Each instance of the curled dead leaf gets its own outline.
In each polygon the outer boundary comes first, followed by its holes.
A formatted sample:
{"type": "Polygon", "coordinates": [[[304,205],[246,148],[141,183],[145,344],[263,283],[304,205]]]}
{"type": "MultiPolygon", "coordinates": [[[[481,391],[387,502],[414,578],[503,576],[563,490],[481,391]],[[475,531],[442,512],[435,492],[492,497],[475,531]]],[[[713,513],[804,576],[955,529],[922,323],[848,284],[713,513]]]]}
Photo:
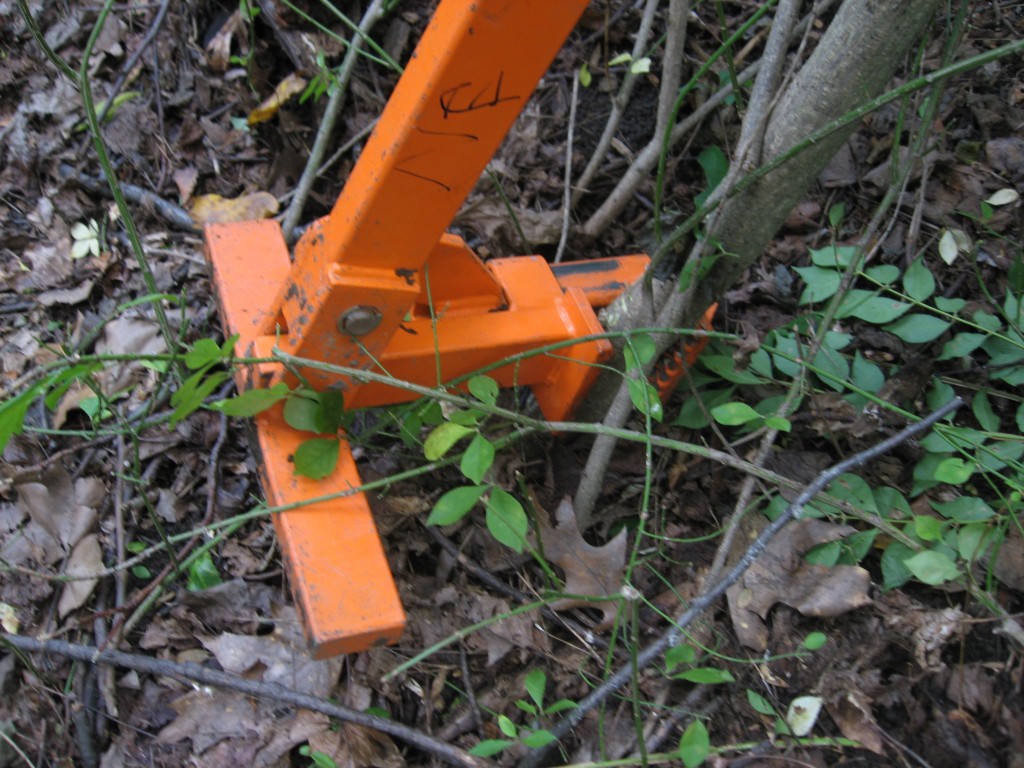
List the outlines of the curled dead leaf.
{"type": "Polygon", "coordinates": [[[192,203],[191,214],[194,221],[198,226],[215,223],[223,223],[264,219],[276,214],[279,206],[276,198],[268,192],[257,192],[231,199],[214,194],[206,195],[195,198],[192,203]]]}
{"type": "Polygon", "coordinates": [[[273,93],[258,106],[249,113],[247,120],[249,126],[264,122],[272,118],[278,111],[290,98],[302,92],[307,85],[307,81],[296,73],[292,73],[279,82],[273,93]]]}

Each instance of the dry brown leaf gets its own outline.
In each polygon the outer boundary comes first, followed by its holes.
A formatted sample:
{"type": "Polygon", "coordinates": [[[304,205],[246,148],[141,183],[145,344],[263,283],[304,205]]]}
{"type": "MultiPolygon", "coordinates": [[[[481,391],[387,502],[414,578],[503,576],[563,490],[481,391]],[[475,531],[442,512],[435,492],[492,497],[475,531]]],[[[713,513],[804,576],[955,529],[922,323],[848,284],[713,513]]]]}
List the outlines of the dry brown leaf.
{"type": "MultiPolygon", "coordinates": [[[[98,573],[103,567],[102,551],[96,534],[89,534],[76,544],[68,560],[66,574],[73,577],[80,577],[98,573]]],[[[58,616],[63,619],[70,612],[80,607],[87,601],[98,582],[98,578],[70,581],[65,584],[58,604],[58,616]]]]}
{"type": "Polygon", "coordinates": [[[192,201],[191,214],[194,221],[198,226],[214,223],[223,223],[256,220],[267,218],[277,212],[279,206],[276,197],[266,192],[257,192],[231,199],[214,194],[199,196],[192,201]]]}
{"type": "Polygon", "coordinates": [[[230,62],[233,37],[242,25],[241,12],[236,9],[207,44],[205,50],[209,67],[214,72],[221,73],[226,71],[230,62]]]}
{"type": "Polygon", "coordinates": [[[191,739],[196,754],[201,754],[216,744],[226,739],[242,736],[248,732],[254,737],[259,734],[261,725],[256,702],[242,694],[217,690],[201,689],[187,692],[170,705],[178,714],[177,718],[161,731],[155,740],[160,743],[174,743],[186,739],[191,739]]]}
{"type": "Polygon", "coordinates": [[[871,710],[871,701],[861,690],[853,689],[844,692],[836,699],[826,703],[826,709],[844,736],[858,742],[865,748],[879,755],[885,755],[880,729],[871,710]]]}
{"type": "Polygon", "coordinates": [[[727,590],[730,612],[738,639],[745,646],[761,652],[767,648],[768,630],[764,620],[776,602],[789,605],[804,615],[824,617],[835,616],[869,603],[870,574],[858,566],[838,565],[831,568],[808,563],[803,558],[804,554],[815,546],[840,539],[855,532],[854,528],[806,518],[792,523],[776,536],[739,581],[727,590]]]}
{"type": "MultiPolygon", "coordinates": [[[[225,691],[205,689],[186,693],[172,703],[179,716],[159,733],[158,742],[173,743],[188,739],[193,743],[193,764],[208,766],[247,766],[261,768],[280,765],[281,759],[297,746],[330,729],[329,718],[301,711],[284,716],[278,703],[263,700],[255,701],[243,695],[225,691]]],[[[342,657],[317,662],[309,656],[294,608],[282,607],[274,610],[275,632],[265,636],[222,635],[201,640],[225,670],[269,683],[277,683],[309,695],[325,698],[332,693],[341,669],[342,657]]]]}
{"type": "Polygon", "coordinates": [[[193,166],[190,165],[176,170],[173,175],[173,179],[179,193],[179,203],[184,206],[190,201],[198,179],[198,170],[193,166]]]}
{"type": "Polygon", "coordinates": [[[342,657],[316,661],[309,655],[294,608],[290,606],[280,606],[274,611],[276,628],[270,635],[254,636],[225,633],[215,637],[199,638],[204,646],[214,654],[221,665],[227,671],[242,674],[260,664],[263,668],[261,678],[264,682],[281,684],[306,694],[323,697],[329,693],[337,681],[342,665],[342,657]]]}
{"type": "Polygon", "coordinates": [[[41,483],[28,483],[17,486],[19,496],[18,503],[30,516],[32,520],[58,544],[66,554],[93,529],[97,520],[96,508],[102,499],[106,489],[98,478],[81,478],[73,483],[67,471],[58,466],[45,473],[41,483]]]}
{"type": "Polygon", "coordinates": [[[292,97],[300,93],[305,89],[307,81],[296,73],[292,73],[279,82],[273,93],[258,106],[249,113],[247,120],[249,126],[264,122],[272,118],[284,104],[292,97]]]}
{"type": "Polygon", "coordinates": [[[453,223],[466,228],[481,236],[495,254],[504,255],[521,252],[524,247],[513,222],[513,214],[526,239],[533,245],[557,243],[561,232],[562,216],[560,211],[536,211],[529,209],[516,209],[511,213],[498,196],[478,198],[465,206],[457,215],[453,223]]]}
{"type": "MultiPolygon", "coordinates": [[[[570,595],[602,597],[616,597],[623,589],[623,573],[627,551],[627,532],[624,528],[609,542],[601,546],[594,546],[588,543],[580,533],[571,501],[566,497],[556,509],[556,524],[554,528],[549,527],[541,514],[541,532],[543,553],[546,558],[561,568],[565,575],[565,592],[570,595]]],[[[612,601],[603,602],[567,597],[551,603],[550,608],[561,610],[577,607],[599,608],[604,616],[597,630],[608,629],[614,624],[618,606],[612,601]]]]}

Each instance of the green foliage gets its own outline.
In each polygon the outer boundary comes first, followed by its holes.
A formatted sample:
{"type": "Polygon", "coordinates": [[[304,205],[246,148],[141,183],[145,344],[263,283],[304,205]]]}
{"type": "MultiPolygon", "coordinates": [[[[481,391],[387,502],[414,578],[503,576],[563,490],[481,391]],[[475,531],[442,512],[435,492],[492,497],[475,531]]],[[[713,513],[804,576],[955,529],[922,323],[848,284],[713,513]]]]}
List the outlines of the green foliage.
{"type": "Polygon", "coordinates": [[[575,702],[568,699],[560,699],[550,704],[545,704],[545,695],[548,681],[545,673],[539,669],[533,669],[528,672],[524,679],[524,686],[529,698],[515,700],[515,706],[530,717],[533,725],[529,726],[517,726],[512,719],[502,713],[497,716],[496,721],[499,729],[506,739],[491,739],[482,741],[469,750],[470,754],[481,757],[490,757],[500,753],[517,742],[531,749],[543,747],[555,741],[555,736],[547,729],[538,727],[540,721],[574,708],[578,706],[575,702]]]}
{"type": "MultiPolygon", "coordinates": [[[[941,296],[943,266],[975,251],[971,237],[962,229],[949,228],[931,253],[918,254],[902,271],[894,264],[862,265],[862,255],[855,247],[831,245],[810,250],[808,263],[794,268],[803,283],[797,304],[803,312],[787,324],[770,331],[742,368],[736,365],[731,348],[713,340],[690,376],[700,395],[687,401],[671,423],[701,429],[712,420],[722,428],[742,433],[773,425],[782,390],[798,379],[805,392],[821,391],[844,400],[855,413],[934,409],[956,396],[958,371],[983,365],[988,381],[972,377],[961,392],[971,403],[954,424],[942,424],[920,440],[921,457],[912,468],[911,488],[870,487],[860,476],[843,476],[827,490],[832,498],[880,519],[888,535],[879,537],[880,528],[867,527],[841,541],[813,548],[805,557],[824,566],[861,563],[879,553],[883,589],[896,589],[912,579],[932,586],[978,578],[977,564],[988,564],[1020,510],[1024,476],[1024,406],[1016,389],[1024,384],[1024,340],[1021,298],[1024,294],[1024,259],[1017,257],[1009,271],[1005,294],[993,297],[984,283],[977,283],[988,302],[973,302],[941,296]],[[913,403],[902,397],[879,398],[900,368],[881,364],[855,345],[857,327],[870,325],[907,345],[906,357],[931,358],[945,375],[926,378],[923,402],[913,403]],[[931,510],[911,512],[910,500],[941,485],[948,489],[944,498],[927,500],[931,510]]],[[[807,507],[806,516],[844,515],[843,510],[819,499],[807,507]]],[[[787,504],[776,497],[764,509],[769,516],[778,515],[787,504]]],[[[830,224],[838,229],[845,212],[834,208],[828,212],[830,224]]],[[[1007,192],[995,202],[1012,198],[1007,192]]]]}
{"type": "Polygon", "coordinates": [[[706,727],[701,720],[694,720],[684,732],[679,744],[678,753],[686,768],[694,768],[704,763],[710,752],[710,738],[706,727]]]}
{"type": "Polygon", "coordinates": [[[336,762],[326,753],[312,749],[307,743],[299,748],[299,754],[310,759],[310,766],[316,768],[337,768],[336,762]]]}
{"type": "Polygon", "coordinates": [[[187,568],[187,590],[195,592],[210,588],[223,582],[210,554],[207,550],[192,561],[187,568]]]}

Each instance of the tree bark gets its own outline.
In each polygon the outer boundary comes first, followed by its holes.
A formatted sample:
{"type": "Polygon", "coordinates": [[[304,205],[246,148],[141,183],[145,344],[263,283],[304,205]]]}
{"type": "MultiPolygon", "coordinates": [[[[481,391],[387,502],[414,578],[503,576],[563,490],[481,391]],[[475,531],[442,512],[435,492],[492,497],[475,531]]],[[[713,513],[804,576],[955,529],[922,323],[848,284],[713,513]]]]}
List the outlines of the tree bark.
{"type": "MultiPolygon", "coordinates": [[[[812,54],[782,93],[770,115],[760,153],[744,160],[744,168],[752,169],[782,155],[810,135],[881,93],[939,8],[939,0],[845,0],[812,54]]],[[[605,322],[610,331],[645,327],[653,316],[665,319],[664,306],[671,303],[672,326],[693,329],[711,304],[737,282],[747,268],[758,258],[786,217],[857,126],[853,122],[806,149],[722,204],[710,224],[707,241],[720,243],[724,254],[699,281],[695,280],[681,296],[668,291],[663,304],[650,308],[650,292],[644,293],[643,280],[626,291],[606,312],[605,322]]],[[[623,381],[619,376],[604,373],[588,399],[592,410],[579,418],[600,419],[606,413],[623,381]]]]}

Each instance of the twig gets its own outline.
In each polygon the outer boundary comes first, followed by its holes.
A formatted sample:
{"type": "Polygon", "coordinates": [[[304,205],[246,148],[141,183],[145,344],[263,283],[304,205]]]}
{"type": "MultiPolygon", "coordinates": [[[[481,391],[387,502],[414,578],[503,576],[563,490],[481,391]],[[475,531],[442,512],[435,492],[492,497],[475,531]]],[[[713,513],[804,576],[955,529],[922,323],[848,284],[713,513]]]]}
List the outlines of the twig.
{"type": "Polygon", "coordinates": [[[288,240],[292,241],[291,234],[298,224],[311,188],[318,174],[318,168],[330,142],[336,122],[347,93],[347,88],[366,37],[375,24],[384,14],[384,0],[373,0],[363,16],[350,44],[338,72],[337,80],[330,96],[307,162],[296,188],[295,193],[282,218],[282,227],[288,240]]]}
{"type": "MultiPolygon", "coordinates": [[[[130,74],[147,48],[155,39],[166,15],[171,0],[161,0],[158,10],[144,38],[123,66],[117,79],[110,90],[105,102],[97,113],[97,122],[102,124],[130,74]]],[[[155,91],[159,92],[159,83],[157,82],[155,91]]]]}
{"type": "Polygon", "coordinates": [[[572,201],[572,162],[579,82],[579,73],[574,71],[567,136],[565,159],[562,222],[562,227],[559,241],[553,263],[561,263],[568,238],[571,219],[572,201]]]}
{"type": "MultiPolygon", "coordinates": [[[[779,7],[751,99],[749,111],[744,121],[736,156],[725,179],[716,189],[711,198],[724,197],[746,170],[747,163],[750,152],[759,152],[760,140],[767,122],[770,106],[799,3],[794,0],[783,0],[779,7]]],[[[596,439],[588,457],[574,500],[574,507],[581,530],[589,526],[615,446],[615,439],[604,434],[596,439]]],[[[633,409],[629,388],[630,379],[646,375],[646,371],[633,371],[624,378],[603,422],[604,426],[619,427],[624,425],[633,409]]],[[[676,314],[685,306],[681,300],[686,294],[673,291],[665,306],[651,308],[659,313],[657,325],[669,328],[677,324],[676,314]]],[[[690,259],[699,259],[711,238],[705,238],[696,244],[690,259]]],[[[658,354],[663,353],[672,339],[654,338],[658,354]]],[[[660,234],[660,214],[656,209],[655,230],[660,234]]],[[[652,142],[661,146],[662,134],[657,134],[652,142]]],[[[706,231],[713,232],[713,220],[708,220],[706,231]]]]}
{"type": "MultiPolygon", "coordinates": [[[[781,515],[769,524],[749,547],[733,568],[718,582],[695,599],[687,609],[682,612],[660,638],[637,655],[635,664],[622,667],[584,699],[559,723],[550,730],[557,739],[563,738],[592,710],[600,705],[611,695],[662,655],[665,650],[677,644],[685,629],[742,577],[746,571],[779,532],[791,521],[801,516],[804,506],[838,476],[863,465],[872,459],[888,452],[901,443],[928,430],[936,423],[962,406],[964,401],[957,397],[918,422],[906,427],[898,433],[834,465],[817,476],[781,515]]],[[[543,762],[551,748],[551,746],[534,751],[521,761],[518,768],[535,768],[543,762]]]]}
{"type": "MultiPolygon", "coordinates": [[[[151,210],[168,224],[180,230],[197,234],[201,232],[188,212],[181,207],[144,188],[126,183],[121,183],[120,186],[126,200],[151,210]]],[[[86,174],[80,173],[68,165],[62,163],[59,167],[60,174],[88,191],[110,197],[112,193],[107,183],[86,174]]]]}
{"type": "Polygon", "coordinates": [[[394,721],[371,715],[300,692],[279,684],[246,679],[237,675],[208,668],[192,662],[174,662],[126,652],[101,650],[94,647],[55,640],[45,640],[2,633],[0,641],[19,651],[54,654],[90,664],[107,664],[158,676],[168,676],[238,692],[258,698],[281,702],[324,714],[342,721],[388,734],[438,758],[451,765],[469,768],[482,768],[493,764],[472,756],[460,749],[394,721]]]}
{"type": "MultiPolygon", "coordinates": [[[[637,155],[634,162],[621,177],[615,188],[581,228],[588,238],[596,238],[616,219],[641,185],[649,181],[651,172],[658,164],[662,151],[662,136],[655,136],[637,155]]],[[[668,144],[671,148],[722,104],[732,92],[732,86],[728,84],[717,91],[688,117],[671,128],[668,144]]],[[[835,0],[822,0],[797,26],[796,31],[801,32],[819,15],[833,4],[835,0]]],[[[760,71],[761,61],[756,61],[739,73],[738,79],[742,83],[754,77],[760,71]]]]}
{"type": "MultiPolygon", "coordinates": [[[[576,185],[576,190],[573,194],[572,203],[576,204],[586,191],[596,175],[614,138],[629,101],[637,76],[629,66],[624,76],[618,92],[611,102],[611,110],[600,138],[576,185]]],[[[636,61],[642,57],[647,46],[658,5],[658,0],[647,0],[631,53],[631,61],[636,61]]]]}

